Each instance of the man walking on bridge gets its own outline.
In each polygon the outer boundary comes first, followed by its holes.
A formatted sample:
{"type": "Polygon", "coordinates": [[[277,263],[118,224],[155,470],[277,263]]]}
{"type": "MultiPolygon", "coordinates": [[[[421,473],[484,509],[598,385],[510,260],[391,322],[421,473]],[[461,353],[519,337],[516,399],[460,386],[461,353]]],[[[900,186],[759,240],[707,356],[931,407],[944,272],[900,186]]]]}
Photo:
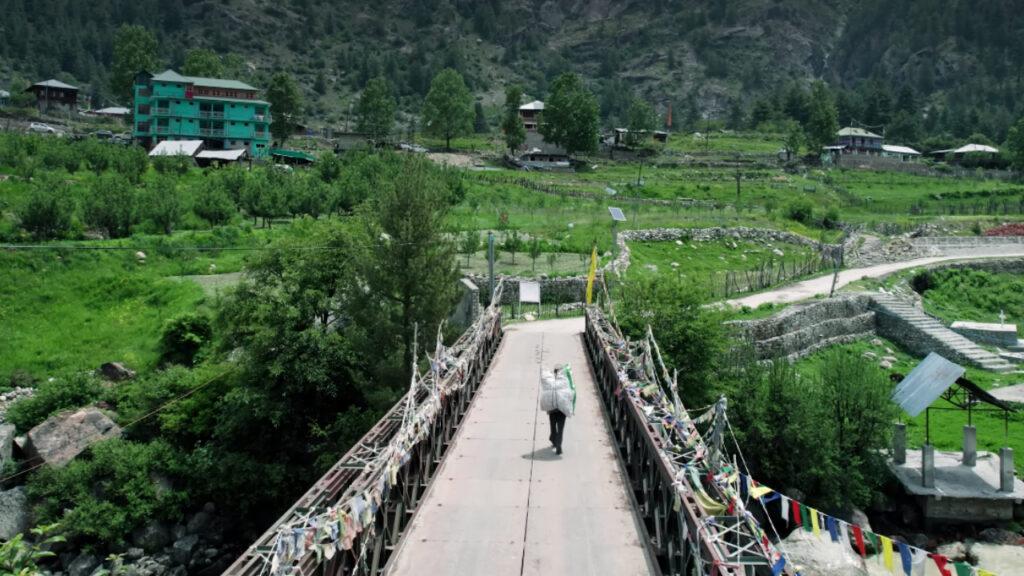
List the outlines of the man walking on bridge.
{"type": "Polygon", "coordinates": [[[549,440],[552,444],[556,454],[562,455],[562,443],[566,418],[574,413],[576,392],[569,366],[556,366],[553,373],[545,372],[542,376],[541,409],[548,413],[550,428],[549,440]]]}

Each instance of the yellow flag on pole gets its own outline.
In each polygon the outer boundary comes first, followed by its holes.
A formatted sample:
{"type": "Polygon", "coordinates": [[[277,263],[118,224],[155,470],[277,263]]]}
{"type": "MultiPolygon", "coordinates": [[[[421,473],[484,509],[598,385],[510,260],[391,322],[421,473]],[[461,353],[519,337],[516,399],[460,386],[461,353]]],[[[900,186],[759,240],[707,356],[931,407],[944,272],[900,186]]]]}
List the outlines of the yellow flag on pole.
{"type": "Polygon", "coordinates": [[[597,248],[595,243],[592,252],[588,276],[586,291],[586,304],[589,305],[592,303],[593,286],[596,277],[597,261],[597,248]]]}

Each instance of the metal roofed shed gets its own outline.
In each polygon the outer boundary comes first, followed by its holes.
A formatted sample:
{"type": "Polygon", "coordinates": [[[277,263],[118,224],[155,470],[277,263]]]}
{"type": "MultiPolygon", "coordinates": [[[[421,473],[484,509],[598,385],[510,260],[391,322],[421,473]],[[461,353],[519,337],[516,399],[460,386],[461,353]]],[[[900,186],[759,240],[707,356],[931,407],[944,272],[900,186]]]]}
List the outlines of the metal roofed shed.
{"type": "Polygon", "coordinates": [[[901,380],[893,394],[892,400],[912,417],[916,417],[944,393],[959,378],[965,374],[966,369],[947,360],[939,354],[932,352],[905,377],[901,380]]]}
{"type": "Polygon", "coordinates": [[[527,110],[542,111],[545,109],[545,105],[543,101],[536,100],[520,106],[519,110],[522,110],[529,111],[527,110]]]}
{"type": "Polygon", "coordinates": [[[193,157],[199,152],[203,145],[203,140],[189,140],[169,141],[159,142],[149,153],[149,157],[166,156],[184,156],[193,157]]]}
{"type": "Polygon", "coordinates": [[[52,79],[44,81],[35,83],[26,90],[32,90],[32,88],[37,87],[54,88],[70,90],[78,90],[78,88],[65,83],[55,79],[52,79]]]}
{"type": "Polygon", "coordinates": [[[837,133],[838,136],[850,136],[881,139],[881,136],[861,128],[851,127],[847,127],[840,129],[837,133]]]}
{"type": "Polygon", "coordinates": [[[909,155],[920,155],[922,153],[910,147],[897,145],[883,145],[883,150],[889,153],[909,155]]]}
{"type": "Polygon", "coordinates": [[[218,163],[223,164],[231,162],[237,162],[241,161],[247,157],[247,149],[242,149],[220,150],[205,150],[200,152],[195,156],[197,163],[201,167],[203,167],[218,163]]]}
{"type": "Polygon", "coordinates": [[[290,164],[307,165],[316,162],[316,157],[308,153],[300,151],[276,148],[271,148],[270,153],[271,157],[286,164],[290,164]]]}

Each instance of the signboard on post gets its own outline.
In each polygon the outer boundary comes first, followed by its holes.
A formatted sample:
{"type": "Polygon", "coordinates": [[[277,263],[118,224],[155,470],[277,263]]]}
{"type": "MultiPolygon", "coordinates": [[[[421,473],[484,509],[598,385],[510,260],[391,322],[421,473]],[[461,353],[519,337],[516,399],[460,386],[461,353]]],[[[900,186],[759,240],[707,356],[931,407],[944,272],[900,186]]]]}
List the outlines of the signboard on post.
{"type": "Polygon", "coordinates": [[[533,281],[520,281],[519,288],[519,302],[521,303],[541,304],[540,293],[540,287],[539,282],[533,281]]]}

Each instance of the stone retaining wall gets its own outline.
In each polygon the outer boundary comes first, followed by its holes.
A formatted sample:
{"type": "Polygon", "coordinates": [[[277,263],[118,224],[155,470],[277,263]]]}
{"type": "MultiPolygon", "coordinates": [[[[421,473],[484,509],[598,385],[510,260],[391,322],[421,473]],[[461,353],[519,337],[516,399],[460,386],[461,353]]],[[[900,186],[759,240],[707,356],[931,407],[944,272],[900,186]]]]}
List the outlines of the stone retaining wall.
{"type": "Polygon", "coordinates": [[[767,319],[747,321],[735,321],[728,324],[752,345],[758,359],[786,358],[791,360],[806,356],[830,345],[850,342],[873,334],[875,329],[875,314],[870,308],[870,295],[858,294],[793,306],[767,319]]]}
{"type": "Polygon", "coordinates": [[[967,236],[963,237],[955,236],[943,236],[941,237],[917,237],[909,239],[910,243],[916,247],[923,248],[959,248],[986,247],[1004,245],[1015,245],[1024,244],[1024,236],[967,236]]]}
{"type": "MultiPolygon", "coordinates": [[[[543,303],[564,303],[579,302],[585,300],[585,295],[587,279],[583,276],[556,278],[526,278],[507,276],[496,277],[496,283],[503,278],[504,284],[502,291],[501,304],[506,305],[514,304],[519,302],[519,281],[535,281],[540,283],[541,299],[543,303]]],[[[489,292],[489,278],[484,275],[466,275],[470,280],[480,288],[479,295],[481,304],[486,304],[490,297],[489,292]]]]}

